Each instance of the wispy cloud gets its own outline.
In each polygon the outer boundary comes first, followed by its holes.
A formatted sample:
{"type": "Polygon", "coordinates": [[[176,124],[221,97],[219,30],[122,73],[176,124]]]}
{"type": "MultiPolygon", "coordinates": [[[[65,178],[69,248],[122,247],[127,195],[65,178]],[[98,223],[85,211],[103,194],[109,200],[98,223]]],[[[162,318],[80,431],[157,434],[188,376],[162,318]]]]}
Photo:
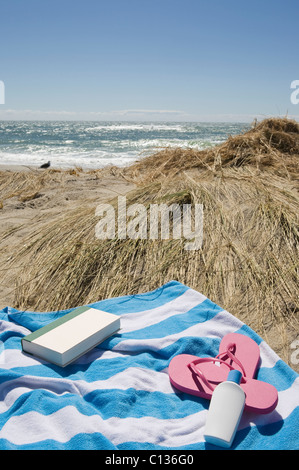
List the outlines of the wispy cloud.
{"type": "Polygon", "coordinates": [[[37,110],[27,109],[21,110],[0,108],[0,119],[4,120],[8,119],[17,120],[120,120],[124,119],[133,120],[146,120],[150,119],[169,120],[181,120],[190,119],[191,115],[179,110],[159,110],[137,109],[106,111],[92,111],[84,112],[61,110],[57,111],[53,110],[37,110]]]}
{"type": "MultiPolygon", "coordinates": [[[[0,106],[0,120],[72,120],[76,121],[80,120],[93,121],[180,121],[209,122],[251,122],[255,119],[262,120],[271,117],[278,117],[277,115],[255,114],[213,114],[197,115],[178,110],[134,109],[107,111],[85,111],[51,110],[41,110],[23,109],[25,110],[10,109],[0,106]]],[[[299,120],[299,115],[288,115],[289,118],[299,120]]]]}
{"type": "Polygon", "coordinates": [[[174,110],[158,110],[138,109],[130,109],[128,110],[112,111],[112,113],[116,113],[126,115],[133,115],[137,114],[148,115],[154,115],[158,114],[158,115],[162,114],[179,115],[188,115],[188,114],[182,111],[174,110]]]}

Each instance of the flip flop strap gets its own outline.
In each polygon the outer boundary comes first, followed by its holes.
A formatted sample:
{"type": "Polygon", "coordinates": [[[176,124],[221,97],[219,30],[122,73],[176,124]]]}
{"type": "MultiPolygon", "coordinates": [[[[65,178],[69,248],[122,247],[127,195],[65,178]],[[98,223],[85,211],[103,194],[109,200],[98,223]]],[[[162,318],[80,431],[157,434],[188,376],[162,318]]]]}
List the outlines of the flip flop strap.
{"type": "Polygon", "coordinates": [[[197,375],[204,383],[207,387],[213,391],[214,389],[209,382],[202,371],[201,372],[200,368],[196,367],[197,364],[205,362],[219,362],[224,364],[232,370],[234,369],[232,366],[223,360],[220,359],[216,357],[214,358],[200,358],[195,360],[188,364],[189,369],[197,375]]]}
{"type": "Polygon", "coordinates": [[[220,358],[220,356],[227,356],[240,367],[241,370],[244,377],[246,377],[246,373],[242,364],[236,357],[233,353],[232,350],[234,350],[236,344],[232,343],[228,345],[227,350],[217,355],[216,358],[220,358]]]}
{"type": "Polygon", "coordinates": [[[218,362],[224,364],[232,370],[236,369],[221,358],[220,360],[220,356],[226,356],[228,357],[239,366],[242,372],[243,376],[243,380],[245,380],[246,374],[243,366],[241,362],[235,356],[232,351],[235,347],[235,344],[232,343],[228,345],[227,350],[223,352],[218,354],[215,358],[199,358],[195,360],[188,364],[189,369],[199,377],[207,387],[213,391],[214,389],[203,373],[200,368],[196,367],[199,363],[208,362],[214,362],[214,363],[218,362]]]}

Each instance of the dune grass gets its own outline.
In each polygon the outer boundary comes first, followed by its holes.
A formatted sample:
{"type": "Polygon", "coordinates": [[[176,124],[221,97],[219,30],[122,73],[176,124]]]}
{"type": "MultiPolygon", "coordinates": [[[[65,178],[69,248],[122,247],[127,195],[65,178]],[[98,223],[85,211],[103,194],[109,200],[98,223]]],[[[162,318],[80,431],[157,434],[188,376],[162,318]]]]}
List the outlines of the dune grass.
{"type": "Polygon", "coordinates": [[[270,169],[276,173],[286,177],[298,177],[299,133],[299,124],[294,120],[274,118],[265,120],[255,125],[248,131],[233,137],[229,137],[224,143],[207,150],[199,151],[194,149],[166,148],[155,154],[142,159],[128,168],[126,172],[136,180],[143,181],[155,180],[157,178],[174,176],[191,169],[208,169],[212,171],[218,171],[226,167],[240,167],[248,165],[257,169],[264,170],[270,169]]]}

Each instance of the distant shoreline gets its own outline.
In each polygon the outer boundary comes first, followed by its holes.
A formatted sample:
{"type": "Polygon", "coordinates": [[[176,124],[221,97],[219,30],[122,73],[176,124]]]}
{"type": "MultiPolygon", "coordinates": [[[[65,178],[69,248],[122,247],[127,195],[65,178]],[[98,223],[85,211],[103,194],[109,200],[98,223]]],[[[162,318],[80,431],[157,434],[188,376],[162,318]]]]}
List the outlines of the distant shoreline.
{"type": "Polygon", "coordinates": [[[37,167],[21,165],[13,164],[1,164],[0,162],[0,171],[9,171],[13,172],[26,171],[30,171],[31,167],[34,170],[38,169],[40,167],[36,166],[37,167]]]}

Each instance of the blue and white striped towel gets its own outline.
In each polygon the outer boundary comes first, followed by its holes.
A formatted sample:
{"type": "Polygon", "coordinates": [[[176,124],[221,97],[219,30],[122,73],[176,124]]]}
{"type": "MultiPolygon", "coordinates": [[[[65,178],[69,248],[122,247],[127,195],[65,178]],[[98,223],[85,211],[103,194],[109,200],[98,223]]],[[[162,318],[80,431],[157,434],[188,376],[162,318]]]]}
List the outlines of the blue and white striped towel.
{"type": "Polygon", "coordinates": [[[122,330],[66,368],[61,368],[26,355],[21,350],[21,338],[71,310],[43,313],[23,312],[7,307],[0,311],[0,449],[52,449],[187,450],[215,448],[204,442],[203,434],[209,401],[201,398],[178,392],[172,388],[168,375],[168,364],[175,355],[185,353],[201,356],[216,356],[221,339],[226,333],[235,332],[250,336],[259,344],[261,353],[261,365],[257,378],[272,383],[279,391],[279,401],[276,410],[267,415],[244,414],[233,445],[236,449],[298,449],[299,397],[299,376],[273,352],[271,348],[250,328],[201,294],[173,280],[152,292],[110,299],[91,304],[95,308],[121,315],[122,330]]]}

